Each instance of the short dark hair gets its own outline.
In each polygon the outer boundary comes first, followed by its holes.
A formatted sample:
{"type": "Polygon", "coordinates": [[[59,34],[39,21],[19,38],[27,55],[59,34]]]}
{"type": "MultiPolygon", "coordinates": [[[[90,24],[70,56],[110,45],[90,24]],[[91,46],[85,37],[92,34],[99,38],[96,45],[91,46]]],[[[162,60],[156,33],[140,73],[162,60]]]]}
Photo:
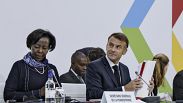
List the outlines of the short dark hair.
{"type": "Polygon", "coordinates": [[[128,45],[126,45],[128,49],[129,41],[126,35],[122,33],[118,32],[119,33],[114,33],[109,36],[108,39],[108,40],[112,37],[113,37],[121,41],[127,42],[125,43],[128,45]]]}
{"type": "Polygon", "coordinates": [[[79,51],[83,53],[87,56],[88,56],[89,52],[95,48],[93,47],[85,47],[81,49],[76,50],[79,51]]]}
{"type": "Polygon", "coordinates": [[[76,51],[72,54],[71,59],[71,64],[73,64],[77,62],[78,62],[78,60],[84,56],[87,58],[85,54],[79,51],[76,51]]]}
{"type": "Polygon", "coordinates": [[[106,55],[103,49],[98,47],[97,48],[93,48],[92,51],[91,49],[88,55],[89,60],[92,61],[93,61],[102,57],[106,55]]]}
{"type": "Polygon", "coordinates": [[[47,37],[49,40],[49,51],[53,51],[56,45],[56,40],[54,35],[50,32],[46,30],[41,29],[37,29],[35,30],[28,35],[27,38],[26,44],[29,49],[31,49],[31,47],[32,45],[37,43],[42,37],[47,37]]]}

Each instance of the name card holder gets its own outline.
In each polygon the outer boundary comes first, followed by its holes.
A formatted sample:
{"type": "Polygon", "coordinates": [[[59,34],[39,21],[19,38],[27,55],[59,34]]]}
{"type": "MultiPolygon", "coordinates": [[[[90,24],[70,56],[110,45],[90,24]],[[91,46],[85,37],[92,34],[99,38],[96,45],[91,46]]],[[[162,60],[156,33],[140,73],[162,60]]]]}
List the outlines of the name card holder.
{"type": "Polygon", "coordinates": [[[136,99],[135,98],[134,92],[129,92],[115,91],[104,91],[102,98],[101,103],[135,103],[136,99]]]}

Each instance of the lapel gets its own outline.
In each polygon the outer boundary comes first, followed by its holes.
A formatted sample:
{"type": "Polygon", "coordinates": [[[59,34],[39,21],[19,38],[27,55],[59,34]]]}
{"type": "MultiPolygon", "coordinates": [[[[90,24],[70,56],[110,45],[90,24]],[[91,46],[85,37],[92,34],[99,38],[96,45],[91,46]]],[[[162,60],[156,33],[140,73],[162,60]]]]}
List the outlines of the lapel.
{"type": "Polygon", "coordinates": [[[105,56],[103,57],[102,58],[102,59],[105,69],[109,76],[112,80],[115,86],[117,86],[117,81],[115,79],[114,75],[110,66],[105,56]]]}
{"type": "Polygon", "coordinates": [[[70,75],[73,81],[73,82],[80,83],[82,83],[80,81],[76,76],[70,69],[69,71],[70,75]]]}
{"type": "Polygon", "coordinates": [[[87,82],[85,82],[86,76],[86,75],[83,75],[82,77],[85,83],[87,82]]]}

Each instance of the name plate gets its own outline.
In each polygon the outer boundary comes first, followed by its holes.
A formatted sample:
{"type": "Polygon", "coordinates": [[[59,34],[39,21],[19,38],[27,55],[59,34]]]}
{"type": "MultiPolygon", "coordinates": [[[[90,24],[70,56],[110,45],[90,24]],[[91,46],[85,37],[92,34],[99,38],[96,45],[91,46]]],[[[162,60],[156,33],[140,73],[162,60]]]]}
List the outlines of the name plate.
{"type": "Polygon", "coordinates": [[[135,103],[136,99],[135,98],[134,92],[129,92],[115,91],[104,91],[102,98],[101,103],[135,103]]]}

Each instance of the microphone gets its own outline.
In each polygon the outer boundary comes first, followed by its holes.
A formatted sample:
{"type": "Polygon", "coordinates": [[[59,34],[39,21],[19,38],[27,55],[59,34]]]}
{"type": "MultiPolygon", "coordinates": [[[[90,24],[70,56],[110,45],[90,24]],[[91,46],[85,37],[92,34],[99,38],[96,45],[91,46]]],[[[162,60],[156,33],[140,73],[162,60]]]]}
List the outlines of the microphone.
{"type": "Polygon", "coordinates": [[[47,66],[49,70],[51,70],[53,75],[55,79],[57,84],[58,84],[59,87],[61,87],[60,83],[59,83],[57,78],[55,74],[55,71],[48,66],[47,66]]]}
{"type": "Polygon", "coordinates": [[[135,73],[141,80],[143,80],[143,83],[144,81],[146,85],[150,88],[150,87],[146,81],[144,80],[141,75],[140,76],[136,70],[135,73]]]}
{"type": "Polygon", "coordinates": [[[59,87],[61,87],[59,82],[58,81],[58,80],[53,69],[51,69],[51,70],[56,81],[59,87]]]}

